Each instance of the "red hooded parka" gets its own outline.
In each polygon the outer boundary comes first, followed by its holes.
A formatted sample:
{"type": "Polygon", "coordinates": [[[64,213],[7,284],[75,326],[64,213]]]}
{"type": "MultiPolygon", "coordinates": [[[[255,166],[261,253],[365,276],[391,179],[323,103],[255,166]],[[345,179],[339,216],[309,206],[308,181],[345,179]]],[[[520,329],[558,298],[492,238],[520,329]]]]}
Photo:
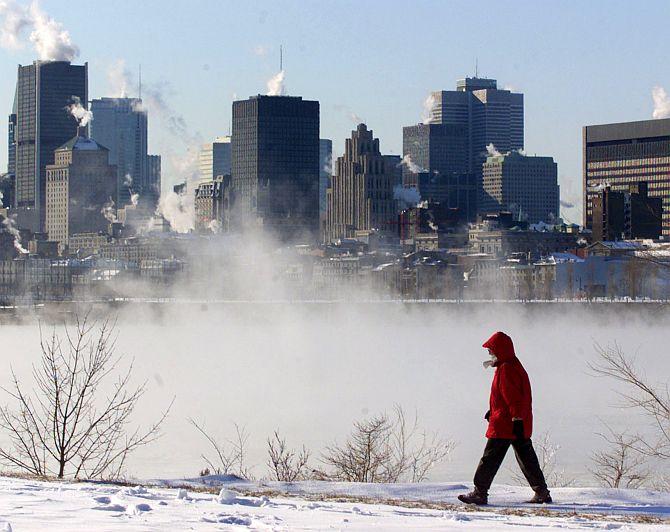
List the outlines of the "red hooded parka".
{"type": "Polygon", "coordinates": [[[529,378],[523,366],[516,356],[511,338],[503,332],[495,332],[482,346],[491,350],[497,358],[496,368],[491,388],[490,403],[490,415],[488,429],[486,433],[486,438],[516,439],[513,433],[513,419],[522,419],[526,438],[531,438],[533,421],[532,412],[532,398],[529,378]]]}

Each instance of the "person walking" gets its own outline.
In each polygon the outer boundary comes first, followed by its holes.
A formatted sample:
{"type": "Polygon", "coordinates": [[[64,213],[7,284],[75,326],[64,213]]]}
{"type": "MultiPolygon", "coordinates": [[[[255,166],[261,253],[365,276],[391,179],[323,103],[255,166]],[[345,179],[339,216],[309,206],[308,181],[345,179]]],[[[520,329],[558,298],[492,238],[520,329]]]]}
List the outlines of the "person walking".
{"type": "Polygon", "coordinates": [[[536,494],[529,502],[536,504],[551,503],[552,499],[531,440],[533,424],[531,388],[529,377],[515,353],[512,339],[503,332],[495,332],[482,346],[488,350],[490,359],[484,362],[484,368],[495,367],[491,389],[489,409],[485,416],[489,426],[486,433],[487,442],[474,477],[474,490],[467,494],[458,495],[458,500],[469,504],[484,505],[488,504],[488,490],[510,446],[514,449],[517,461],[527,481],[536,494]]]}

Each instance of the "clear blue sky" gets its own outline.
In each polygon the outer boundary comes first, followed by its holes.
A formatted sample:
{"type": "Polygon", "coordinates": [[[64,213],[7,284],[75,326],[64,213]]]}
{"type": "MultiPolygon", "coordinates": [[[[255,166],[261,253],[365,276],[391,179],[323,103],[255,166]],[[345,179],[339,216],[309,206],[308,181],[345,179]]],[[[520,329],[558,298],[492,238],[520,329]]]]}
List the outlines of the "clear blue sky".
{"type": "MultiPolygon", "coordinates": [[[[581,125],[652,118],[651,88],[659,84],[670,91],[670,1],[475,1],[274,1],[270,2],[207,0],[96,1],[81,2],[41,0],[42,9],[64,25],[81,52],[77,62],[89,61],[90,97],[109,95],[108,68],[121,58],[133,72],[141,62],[145,84],[161,84],[170,106],[185,118],[190,133],[206,139],[228,132],[233,94],[242,99],[265,90],[266,81],[278,70],[278,47],[283,43],[287,93],[321,101],[321,137],[333,139],[336,156],[354,125],[353,114],[363,118],[381,140],[382,152],[401,153],[402,127],[420,121],[423,100],[430,90],[453,89],[457,78],[472,74],[478,57],[480,74],[498,79],[500,86],[509,86],[525,94],[526,152],[556,157],[564,199],[578,203],[581,192],[581,125]]],[[[165,156],[164,183],[175,183],[181,178],[170,159],[184,155],[187,142],[168,132],[164,120],[150,116],[150,150],[165,156]]],[[[19,51],[1,50],[0,100],[10,112],[18,63],[27,64],[36,56],[29,46],[19,51]]],[[[0,161],[4,165],[7,150],[3,142],[0,161]]],[[[577,219],[577,212],[567,210],[568,217],[577,219]]]]}

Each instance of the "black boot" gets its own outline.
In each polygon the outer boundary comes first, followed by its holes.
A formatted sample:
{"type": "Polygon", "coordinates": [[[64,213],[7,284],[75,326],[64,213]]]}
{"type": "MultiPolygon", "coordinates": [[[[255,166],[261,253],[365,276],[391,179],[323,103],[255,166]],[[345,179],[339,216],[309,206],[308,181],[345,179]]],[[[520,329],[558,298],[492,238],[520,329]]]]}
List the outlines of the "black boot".
{"type": "Polygon", "coordinates": [[[479,490],[476,488],[468,494],[463,494],[458,496],[459,500],[467,504],[483,505],[487,505],[488,501],[488,497],[487,493],[479,490]]]}
{"type": "Polygon", "coordinates": [[[535,492],[535,494],[532,499],[528,501],[528,503],[535,504],[547,504],[552,503],[552,498],[550,494],[549,490],[545,489],[545,490],[535,492]]]}

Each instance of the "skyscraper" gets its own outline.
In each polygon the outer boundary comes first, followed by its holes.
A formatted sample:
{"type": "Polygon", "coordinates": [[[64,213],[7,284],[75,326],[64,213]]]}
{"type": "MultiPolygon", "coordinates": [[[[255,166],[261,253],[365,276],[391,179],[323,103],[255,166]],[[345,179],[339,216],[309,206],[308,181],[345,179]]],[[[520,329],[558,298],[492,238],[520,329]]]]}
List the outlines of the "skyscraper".
{"type": "Polygon", "coordinates": [[[559,218],[559,192],[557,166],[552,157],[527,156],[516,152],[511,152],[505,155],[489,156],[483,166],[483,193],[480,211],[484,213],[493,213],[501,211],[511,211],[516,218],[526,220],[532,223],[553,221],[559,218]]]}
{"type": "Polygon", "coordinates": [[[429,123],[461,125],[467,127],[468,145],[468,170],[481,177],[481,167],[487,156],[487,144],[493,144],[498,151],[503,153],[524,148],[524,111],[523,94],[515,93],[505,89],[498,89],[496,80],[476,77],[457,80],[457,91],[438,91],[431,94],[433,103],[429,123]]]}
{"type": "Polygon", "coordinates": [[[321,224],[325,221],[327,212],[327,190],[330,186],[330,182],[332,169],[332,140],[328,139],[319,139],[319,219],[321,224]]]}
{"type": "Polygon", "coordinates": [[[88,100],[87,65],[74,65],[66,61],[35,61],[32,65],[19,66],[16,93],[16,201],[19,226],[36,231],[43,230],[45,223],[45,208],[46,166],[54,162],[54,151],[77,133],[78,122],[68,113],[68,106],[78,99],[85,107],[88,100]]]}
{"type": "Polygon", "coordinates": [[[114,198],[117,208],[121,208],[130,203],[132,194],[139,194],[140,201],[144,202],[144,197],[148,184],[147,161],[148,126],[146,112],[142,106],[142,100],[137,98],[104,98],[92,100],[91,107],[93,114],[93,120],[91,124],[91,136],[108,149],[110,162],[117,167],[117,192],[114,198]]]}
{"type": "Polygon", "coordinates": [[[145,191],[144,196],[150,198],[154,209],[157,206],[161,195],[161,155],[147,155],[147,191],[145,191]]]}
{"type": "Polygon", "coordinates": [[[111,200],[117,189],[117,168],[109,163],[109,150],[92,139],[81,136],[76,136],[55,151],[55,162],[46,167],[46,229],[50,239],[65,245],[73,234],[96,232],[105,230],[110,222],[105,215],[106,209],[111,209],[111,200]]]}
{"type": "Polygon", "coordinates": [[[627,192],[631,185],[641,182],[647,182],[649,196],[662,198],[663,207],[662,222],[662,231],[664,236],[670,235],[670,119],[658,119],[632,122],[585,126],[583,132],[583,214],[585,227],[592,229],[593,217],[593,200],[604,187],[609,187],[614,192],[627,192]]]}
{"type": "Polygon", "coordinates": [[[231,229],[240,224],[250,223],[262,226],[285,239],[317,238],[319,224],[319,102],[304,100],[300,97],[258,95],[243,101],[234,101],[233,106],[232,151],[232,206],[231,229]]]}
{"type": "Polygon", "coordinates": [[[17,117],[15,113],[9,114],[8,127],[8,158],[7,173],[12,175],[16,175],[16,125],[17,117]]]}
{"type": "Polygon", "coordinates": [[[373,133],[365,124],[359,124],[345,144],[345,153],[337,159],[331,187],[328,192],[328,208],[324,239],[327,244],[338,239],[353,237],[359,232],[365,232],[374,230],[390,234],[396,234],[397,203],[394,197],[394,187],[399,184],[399,176],[396,167],[398,158],[381,155],[378,138],[374,138],[373,133]]]}
{"type": "Polygon", "coordinates": [[[422,199],[440,203],[447,207],[459,209],[459,218],[466,220],[472,220],[476,214],[476,193],[474,175],[468,172],[469,163],[468,154],[468,129],[466,124],[434,124],[430,123],[403,127],[403,151],[404,163],[402,168],[404,185],[417,187],[422,199]]]}
{"type": "Polygon", "coordinates": [[[231,174],[231,136],[221,136],[216,138],[213,142],[203,144],[199,156],[199,180],[208,182],[219,176],[227,175],[231,174]]]}

